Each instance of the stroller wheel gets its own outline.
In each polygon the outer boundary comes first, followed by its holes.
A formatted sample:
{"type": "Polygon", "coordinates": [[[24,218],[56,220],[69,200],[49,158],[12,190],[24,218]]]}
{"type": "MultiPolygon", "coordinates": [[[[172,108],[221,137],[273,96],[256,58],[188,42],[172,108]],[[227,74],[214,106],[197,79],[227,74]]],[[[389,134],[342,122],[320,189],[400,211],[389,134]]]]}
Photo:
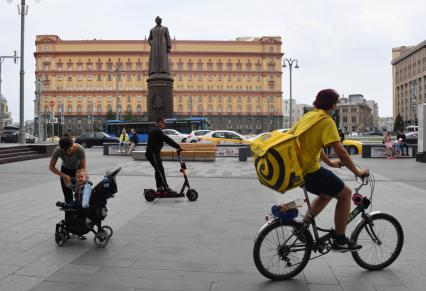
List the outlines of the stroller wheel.
{"type": "Polygon", "coordinates": [[[108,239],[111,238],[112,234],[113,236],[113,231],[111,227],[106,225],[104,226],[102,226],[101,231],[105,232],[107,236],[108,239]]]}
{"type": "Polygon", "coordinates": [[[196,201],[198,197],[198,192],[196,190],[192,189],[191,189],[187,191],[186,195],[189,201],[196,201]]]}
{"type": "Polygon", "coordinates": [[[99,232],[95,235],[94,240],[95,245],[100,248],[104,248],[108,243],[109,239],[106,233],[102,231],[103,232],[99,232]]]}
{"type": "Polygon", "coordinates": [[[63,246],[66,240],[66,237],[63,232],[56,232],[55,235],[55,241],[58,246],[63,246]]]}
{"type": "Polygon", "coordinates": [[[150,189],[146,190],[145,190],[144,194],[146,201],[150,202],[154,201],[154,200],[156,196],[156,192],[154,190],[150,189]]]}

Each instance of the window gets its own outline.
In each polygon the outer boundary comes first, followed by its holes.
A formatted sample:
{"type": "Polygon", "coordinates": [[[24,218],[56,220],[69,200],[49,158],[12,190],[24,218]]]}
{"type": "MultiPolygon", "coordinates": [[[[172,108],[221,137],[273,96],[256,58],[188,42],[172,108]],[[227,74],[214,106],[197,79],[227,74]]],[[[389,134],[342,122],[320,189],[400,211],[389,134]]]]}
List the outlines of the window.
{"type": "Polygon", "coordinates": [[[208,113],[209,112],[212,112],[212,105],[209,104],[207,108],[208,113]]]}
{"type": "Polygon", "coordinates": [[[238,105],[237,108],[237,112],[241,112],[241,105],[238,105]]]}
{"type": "Polygon", "coordinates": [[[67,110],[69,113],[72,112],[72,106],[70,105],[68,105],[67,110]]]}
{"type": "Polygon", "coordinates": [[[81,106],[82,105],[78,105],[77,108],[77,112],[81,112],[82,111],[81,106]]]}
{"type": "Polygon", "coordinates": [[[232,71],[232,63],[227,63],[227,71],[232,71]]]}
{"type": "Polygon", "coordinates": [[[208,96],[208,102],[211,103],[213,98],[211,97],[213,96],[208,96]]]}
{"type": "Polygon", "coordinates": [[[252,109],[251,105],[247,105],[247,112],[251,112],[252,110],[252,109]]]}
{"type": "Polygon", "coordinates": [[[274,111],[274,106],[273,105],[269,105],[268,110],[269,113],[273,113],[274,111]]]}
{"type": "Polygon", "coordinates": [[[257,72],[261,72],[261,65],[262,64],[258,63],[256,65],[256,70],[257,72]]]}
{"type": "Polygon", "coordinates": [[[217,112],[222,112],[222,105],[219,104],[217,108],[217,112]]]}
{"type": "Polygon", "coordinates": [[[200,103],[198,106],[198,112],[203,112],[203,107],[200,103]]]}
{"type": "Polygon", "coordinates": [[[256,112],[259,113],[261,112],[261,110],[260,106],[256,106],[256,112]]]}
{"type": "Polygon", "coordinates": [[[228,105],[227,110],[228,113],[231,113],[232,111],[232,105],[228,105]]]}
{"type": "Polygon", "coordinates": [[[97,109],[98,112],[102,112],[102,105],[100,104],[98,104],[97,109]]]}
{"type": "Polygon", "coordinates": [[[128,113],[132,112],[132,108],[131,105],[128,105],[127,108],[127,112],[130,112],[128,113]]]}
{"type": "Polygon", "coordinates": [[[137,112],[140,113],[141,111],[141,105],[137,105],[137,112]]]}
{"type": "Polygon", "coordinates": [[[197,65],[197,69],[198,71],[202,71],[203,69],[203,64],[202,63],[198,63],[197,65]]]}

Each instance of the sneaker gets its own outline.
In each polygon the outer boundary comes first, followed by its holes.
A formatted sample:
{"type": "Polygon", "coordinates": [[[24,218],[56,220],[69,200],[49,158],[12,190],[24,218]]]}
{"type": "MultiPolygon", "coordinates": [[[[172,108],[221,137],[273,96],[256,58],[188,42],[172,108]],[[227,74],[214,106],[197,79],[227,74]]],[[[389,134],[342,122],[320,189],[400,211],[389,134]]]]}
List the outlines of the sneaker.
{"type": "Polygon", "coordinates": [[[351,252],[357,251],[362,248],[362,246],[355,243],[346,238],[344,243],[342,244],[338,243],[335,239],[333,242],[331,249],[331,251],[343,253],[350,251],[351,252]]]}

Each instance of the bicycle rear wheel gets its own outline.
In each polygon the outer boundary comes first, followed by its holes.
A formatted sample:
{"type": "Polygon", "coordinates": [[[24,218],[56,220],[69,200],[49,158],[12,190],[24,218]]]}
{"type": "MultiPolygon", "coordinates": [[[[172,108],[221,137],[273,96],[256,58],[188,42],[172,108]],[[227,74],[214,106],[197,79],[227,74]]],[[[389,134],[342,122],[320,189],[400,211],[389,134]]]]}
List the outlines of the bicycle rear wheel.
{"type": "Polygon", "coordinates": [[[351,236],[351,239],[363,247],[359,251],[351,253],[356,263],[363,268],[370,270],[380,270],[389,266],[396,260],[402,250],[404,238],[403,231],[401,225],[393,216],[383,213],[379,213],[371,215],[371,221],[365,220],[357,226],[351,236]]]}
{"type": "Polygon", "coordinates": [[[312,244],[312,237],[308,229],[302,229],[302,224],[292,221],[284,221],[277,219],[259,233],[255,241],[253,252],[253,256],[256,267],[262,275],[272,280],[288,280],[300,273],[304,269],[310,258],[312,244]]]}

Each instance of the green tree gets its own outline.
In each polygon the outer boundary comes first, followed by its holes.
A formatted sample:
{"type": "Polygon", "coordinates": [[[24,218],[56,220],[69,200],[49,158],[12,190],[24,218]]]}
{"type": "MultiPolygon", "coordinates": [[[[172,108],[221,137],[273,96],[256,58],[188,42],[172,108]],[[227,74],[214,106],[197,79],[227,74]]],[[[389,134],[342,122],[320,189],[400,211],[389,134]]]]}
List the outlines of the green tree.
{"type": "Polygon", "coordinates": [[[340,124],[340,120],[339,111],[340,110],[336,109],[333,114],[332,117],[335,123],[337,128],[339,128],[340,124]]]}
{"type": "Polygon", "coordinates": [[[394,122],[394,126],[393,131],[396,132],[400,129],[404,129],[404,121],[401,116],[402,115],[398,114],[394,122]]]}

